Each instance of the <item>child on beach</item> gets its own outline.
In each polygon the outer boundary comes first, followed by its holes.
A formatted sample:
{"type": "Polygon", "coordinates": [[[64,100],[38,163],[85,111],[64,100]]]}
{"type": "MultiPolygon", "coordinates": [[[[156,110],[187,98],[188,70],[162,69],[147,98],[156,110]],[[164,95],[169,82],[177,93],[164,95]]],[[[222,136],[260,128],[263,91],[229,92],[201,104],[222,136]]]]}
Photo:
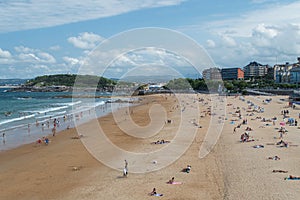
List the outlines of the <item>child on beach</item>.
{"type": "Polygon", "coordinates": [[[49,144],[49,140],[48,137],[46,137],[45,136],[44,141],[47,146],[49,144]]]}

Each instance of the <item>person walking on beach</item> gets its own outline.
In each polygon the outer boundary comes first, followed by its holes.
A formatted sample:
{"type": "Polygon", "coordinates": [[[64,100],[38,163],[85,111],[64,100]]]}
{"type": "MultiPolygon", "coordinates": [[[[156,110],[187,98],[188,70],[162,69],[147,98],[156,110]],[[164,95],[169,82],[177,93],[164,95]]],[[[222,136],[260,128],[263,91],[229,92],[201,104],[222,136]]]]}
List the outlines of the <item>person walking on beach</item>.
{"type": "Polygon", "coordinates": [[[123,171],[123,176],[127,177],[128,175],[128,164],[127,160],[123,160],[125,161],[125,165],[123,171]]]}
{"type": "Polygon", "coordinates": [[[30,124],[28,124],[28,134],[30,134],[30,124]]]}
{"type": "Polygon", "coordinates": [[[125,167],[124,167],[127,171],[128,169],[128,163],[126,159],[124,160],[125,162],[125,167]]]}
{"type": "Polygon", "coordinates": [[[4,145],[6,141],[5,140],[5,133],[4,131],[2,135],[3,139],[3,143],[4,145]]]}
{"type": "Polygon", "coordinates": [[[52,130],[52,135],[55,136],[56,134],[56,127],[53,127],[52,130]]]}

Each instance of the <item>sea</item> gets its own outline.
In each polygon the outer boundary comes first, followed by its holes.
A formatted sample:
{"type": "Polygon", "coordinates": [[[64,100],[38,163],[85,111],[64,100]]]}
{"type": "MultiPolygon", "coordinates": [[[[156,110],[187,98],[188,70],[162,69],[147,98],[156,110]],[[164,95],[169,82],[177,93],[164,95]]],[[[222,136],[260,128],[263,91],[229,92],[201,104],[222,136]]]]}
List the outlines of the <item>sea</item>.
{"type": "Polygon", "coordinates": [[[57,132],[68,128],[72,128],[80,124],[105,115],[116,109],[127,106],[133,99],[124,97],[120,99],[116,98],[110,98],[112,93],[103,92],[74,94],[71,92],[10,92],[8,88],[0,88],[0,151],[11,149],[21,145],[31,143],[52,133],[54,125],[57,132]],[[96,96],[98,98],[92,98],[96,96]]]}

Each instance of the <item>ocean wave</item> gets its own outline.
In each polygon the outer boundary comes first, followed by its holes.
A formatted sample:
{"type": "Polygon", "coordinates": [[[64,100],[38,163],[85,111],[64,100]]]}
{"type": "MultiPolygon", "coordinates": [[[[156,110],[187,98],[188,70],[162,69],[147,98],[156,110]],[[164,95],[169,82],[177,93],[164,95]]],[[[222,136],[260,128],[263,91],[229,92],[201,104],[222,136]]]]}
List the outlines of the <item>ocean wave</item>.
{"type": "Polygon", "coordinates": [[[75,102],[61,103],[57,103],[51,105],[65,106],[72,106],[82,103],[82,101],[77,101],[75,102]]]}
{"type": "Polygon", "coordinates": [[[18,100],[31,100],[33,98],[31,97],[17,97],[18,100]]]}
{"type": "Polygon", "coordinates": [[[13,122],[22,120],[31,118],[35,117],[35,114],[31,114],[31,115],[24,116],[10,119],[5,120],[1,121],[0,120],[0,125],[1,125],[13,122]]]}
{"type": "Polygon", "coordinates": [[[61,107],[57,107],[47,108],[43,110],[38,110],[28,111],[24,111],[22,112],[29,113],[42,114],[55,111],[59,110],[66,109],[69,107],[67,106],[59,106],[61,107]]]}

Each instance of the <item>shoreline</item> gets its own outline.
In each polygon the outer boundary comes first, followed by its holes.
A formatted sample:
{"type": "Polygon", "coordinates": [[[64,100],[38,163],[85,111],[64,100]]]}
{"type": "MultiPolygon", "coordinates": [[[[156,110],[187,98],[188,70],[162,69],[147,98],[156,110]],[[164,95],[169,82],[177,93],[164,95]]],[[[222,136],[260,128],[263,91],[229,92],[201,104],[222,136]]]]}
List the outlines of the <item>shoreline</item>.
{"type": "Polygon", "coordinates": [[[78,110],[74,112],[69,113],[65,112],[60,115],[43,117],[31,123],[21,124],[17,126],[0,130],[1,135],[0,140],[0,152],[21,146],[23,143],[27,144],[33,142],[37,140],[43,136],[50,136],[53,132],[53,120],[58,118],[59,125],[55,128],[57,133],[69,128],[73,128],[77,125],[92,120],[95,118],[99,118],[112,112],[112,109],[117,109],[127,105],[126,104],[134,105],[139,102],[136,98],[135,100],[129,101],[124,100],[122,101],[117,101],[103,100],[103,104],[95,105],[95,108],[87,108],[83,110],[78,110]],[[5,134],[5,138],[2,137],[2,134],[5,134]]]}
{"type": "MultiPolygon", "coordinates": [[[[122,107],[115,112],[119,117],[116,124],[112,113],[81,125],[77,128],[84,131],[82,140],[73,138],[79,135],[76,129],[69,129],[57,134],[49,145],[35,146],[30,144],[0,153],[0,173],[3,175],[0,182],[0,187],[3,188],[0,199],[64,199],[68,200],[109,199],[123,200],[157,198],[148,196],[155,186],[158,193],[164,193],[163,199],[276,199],[296,199],[300,194],[300,186],[297,181],[284,180],[288,175],[300,176],[300,158],[298,157],[300,145],[299,126],[285,126],[289,132],[282,139],[290,144],[290,148],[281,148],[276,145],[278,141],[278,128],[282,118],[280,111],[284,109],[290,111],[290,116],[298,120],[298,111],[287,107],[287,103],[278,102],[283,96],[272,96],[272,101],[267,103],[263,100],[270,98],[262,96],[256,97],[247,96],[243,98],[235,97],[227,97],[226,114],[221,120],[225,120],[221,136],[214,147],[206,157],[199,159],[199,152],[201,145],[208,143],[209,139],[205,137],[210,126],[211,114],[210,109],[215,103],[211,102],[211,96],[199,94],[195,99],[191,94],[180,94],[183,101],[183,107],[178,107],[178,101],[170,95],[157,95],[145,96],[140,105],[133,106],[128,109],[122,107]],[[163,139],[174,143],[181,120],[187,120],[187,124],[183,128],[187,134],[191,133],[192,128],[198,127],[195,137],[186,151],[174,162],[160,169],[145,173],[133,173],[134,169],[139,167],[141,163],[133,158],[107,151],[108,144],[104,142],[100,148],[118,167],[114,169],[109,167],[97,160],[82,143],[87,139],[91,139],[100,124],[108,139],[114,144],[120,148],[130,152],[148,152],[159,151],[170,144],[152,144],[163,139]],[[128,112],[134,122],[141,126],[147,126],[150,121],[149,111],[155,104],[160,104],[166,111],[166,118],[173,123],[165,123],[163,127],[156,135],[146,138],[136,138],[127,134],[120,129],[119,125],[128,125],[128,112]],[[193,108],[196,103],[200,106],[199,121],[191,120],[189,110],[193,108]],[[254,130],[249,131],[252,141],[241,143],[240,136],[248,125],[254,130]],[[126,179],[121,175],[125,158],[128,162],[129,175],[126,179]],[[181,185],[170,185],[165,183],[174,176],[176,181],[181,182],[181,185]],[[233,128],[247,119],[248,123],[239,128],[233,134],[233,128]],[[272,122],[263,122],[263,117],[267,120],[275,116],[277,120],[273,126],[272,122]],[[192,166],[189,174],[180,171],[188,165],[192,166]],[[278,155],[281,160],[269,160],[268,157],[278,155]],[[288,173],[275,173],[271,170],[287,170],[288,173]],[[182,114],[187,110],[187,119],[182,119],[182,114]],[[263,149],[252,148],[257,145],[264,145],[263,149]],[[259,106],[262,112],[254,111],[255,106],[259,106]],[[241,119],[237,114],[237,110],[241,111],[241,119]],[[250,110],[249,102],[254,103],[250,110]],[[14,187],[18,183],[18,188],[14,187]]],[[[155,159],[158,165],[168,159],[164,153],[155,159]]],[[[145,157],[146,164],[153,167],[152,158],[145,157]]],[[[159,114],[154,111],[154,117],[159,114]]],[[[184,139],[179,144],[185,144],[184,139]]],[[[171,157],[176,151],[171,151],[171,157]]]]}
{"type": "MultiPolygon", "coordinates": [[[[7,199],[42,199],[103,199],[113,197],[117,199],[139,199],[147,198],[147,194],[155,187],[169,197],[174,199],[177,196],[184,198],[183,191],[187,190],[194,193],[194,197],[202,196],[208,198],[219,199],[222,189],[218,189],[219,185],[219,177],[209,176],[207,180],[205,174],[211,174],[218,171],[215,163],[217,159],[212,154],[205,158],[205,162],[199,162],[198,154],[193,153],[199,148],[199,141],[203,140],[204,135],[199,132],[188,150],[174,163],[158,171],[151,172],[146,174],[130,174],[127,179],[123,179],[120,171],[109,168],[98,161],[90,155],[79,139],[70,139],[77,135],[76,130],[72,129],[68,129],[51,138],[52,140],[48,146],[41,146],[33,147],[33,143],[0,153],[0,163],[1,161],[0,171],[3,176],[0,186],[5,191],[0,194],[0,198],[7,199]],[[184,182],[181,188],[176,192],[165,183],[172,175],[184,182]],[[179,171],[189,163],[192,165],[192,174],[188,175],[179,171]],[[132,194],[126,188],[138,188],[136,193],[132,194]],[[198,192],[193,186],[195,184],[205,189],[198,192]],[[12,186],[18,181],[18,189],[12,186]],[[13,173],[14,178],[10,179],[13,173]]],[[[118,129],[116,124],[112,123],[112,113],[98,119],[104,129],[110,130],[109,137],[114,143],[122,148],[129,150],[143,149],[149,151],[163,147],[159,145],[152,145],[151,142],[161,139],[171,140],[174,136],[171,130],[176,130],[176,123],[168,124],[164,130],[159,134],[153,137],[146,139],[136,139],[121,132],[118,129]]],[[[149,122],[148,109],[157,102],[162,104],[168,111],[168,116],[175,121],[180,119],[177,113],[181,113],[173,106],[174,102],[169,98],[167,102],[159,95],[145,97],[141,105],[130,107],[133,113],[132,117],[139,125],[144,125],[149,122]]],[[[79,126],[91,131],[93,129],[90,122],[79,126]]],[[[133,160],[128,159],[129,165],[129,171],[135,165],[133,160]]],[[[123,164],[123,159],[115,160],[120,163],[121,168],[123,164]]],[[[121,109],[116,112],[125,112],[121,109]]],[[[203,124],[208,119],[204,118],[203,124]]]]}

